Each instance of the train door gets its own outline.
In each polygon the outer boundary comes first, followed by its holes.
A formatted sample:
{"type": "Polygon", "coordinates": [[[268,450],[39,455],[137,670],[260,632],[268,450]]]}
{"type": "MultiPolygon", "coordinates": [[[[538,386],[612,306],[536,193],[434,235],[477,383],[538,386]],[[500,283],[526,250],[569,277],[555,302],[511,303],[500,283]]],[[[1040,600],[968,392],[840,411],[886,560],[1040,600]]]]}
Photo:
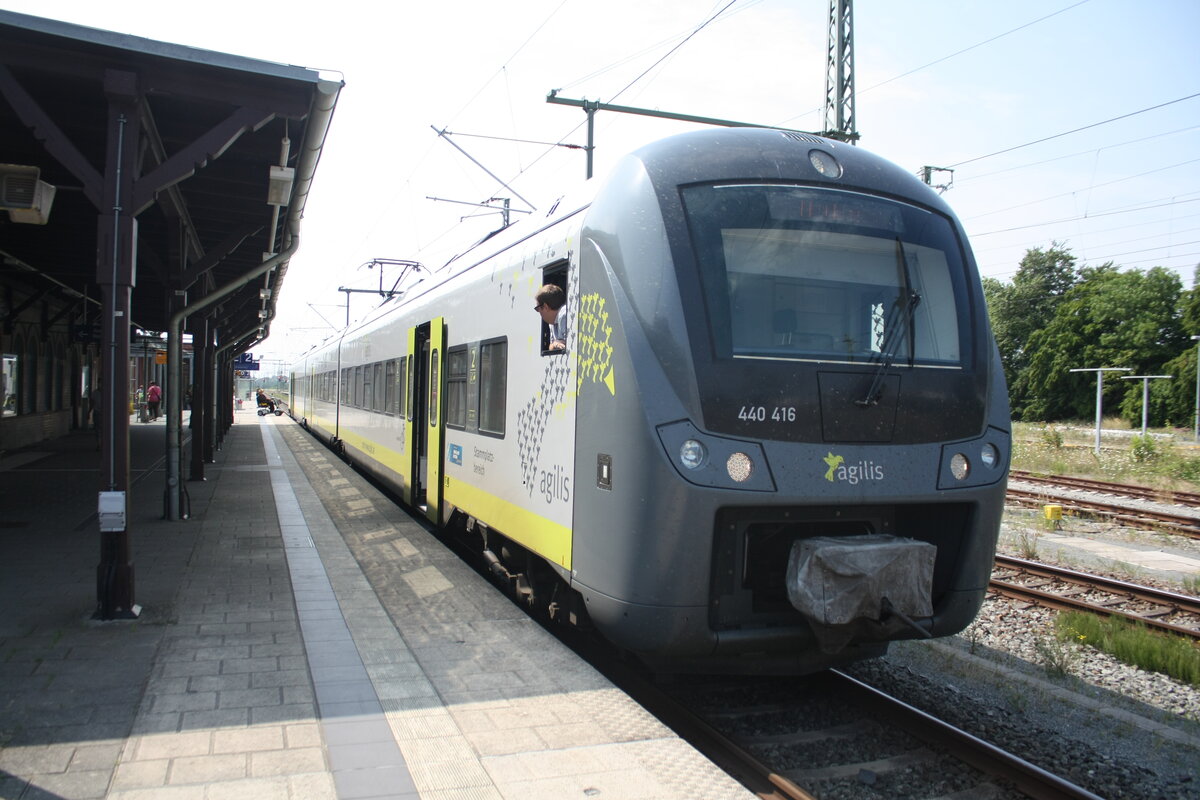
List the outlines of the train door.
{"type": "Polygon", "coordinates": [[[426,466],[428,437],[427,432],[427,405],[426,390],[428,383],[429,324],[410,329],[412,377],[410,388],[411,406],[409,416],[411,450],[409,503],[414,508],[424,508],[426,501],[426,466]]]}
{"type": "Polygon", "coordinates": [[[416,430],[422,427],[414,421],[416,405],[414,401],[416,390],[418,354],[419,350],[418,343],[417,328],[408,328],[405,364],[405,374],[402,378],[404,384],[402,413],[404,429],[403,474],[404,481],[403,498],[408,505],[415,508],[419,503],[416,495],[417,473],[416,466],[419,450],[416,440],[416,430]]]}
{"type": "Polygon", "coordinates": [[[410,330],[410,362],[413,367],[413,378],[409,388],[412,407],[410,435],[413,478],[409,495],[411,505],[424,511],[427,517],[435,523],[440,522],[442,417],[441,413],[442,387],[444,380],[442,365],[444,358],[444,320],[440,317],[410,330]]]}
{"type": "Polygon", "coordinates": [[[444,318],[438,317],[430,322],[429,359],[429,372],[427,397],[428,421],[426,504],[426,517],[434,523],[440,524],[442,489],[442,447],[444,420],[441,411],[444,384],[445,334],[444,318]]]}

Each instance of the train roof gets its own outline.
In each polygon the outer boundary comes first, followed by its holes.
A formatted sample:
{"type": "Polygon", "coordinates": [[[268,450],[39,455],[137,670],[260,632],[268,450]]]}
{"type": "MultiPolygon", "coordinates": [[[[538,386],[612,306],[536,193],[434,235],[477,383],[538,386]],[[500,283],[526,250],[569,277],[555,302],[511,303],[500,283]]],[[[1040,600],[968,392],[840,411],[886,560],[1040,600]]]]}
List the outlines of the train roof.
{"type": "Polygon", "coordinates": [[[823,184],[884,194],[916,201],[953,216],[949,207],[937,192],[922,182],[915,174],[861,147],[799,131],[764,128],[706,128],[669,137],[648,144],[630,153],[644,164],[656,185],[663,187],[739,180],[743,179],[793,181],[799,176],[815,174],[811,156],[813,149],[832,155],[841,168],[840,176],[833,178],[827,175],[820,178],[823,184]]]}
{"type": "Polygon", "coordinates": [[[331,344],[351,332],[361,330],[405,303],[434,289],[558,220],[577,213],[589,205],[602,181],[592,179],[577,185],[559,196],[544,209],[522,217],[508,226],[497,230],[477,241],[433,271],[423,270],[415,281],[409,283],[403,293],[386,299],[360,320],[341,332],[332,335],[320,344],[311,349],[309,354],[331,344]]]}
{"type": "MultiPolygon", "coordinates": [[[[656,140],[626,154],[622,159],[639,160],[655,185],[663,188],[690,184],[743,180],[766,180],[795,181],[798,176],[815,174],[810,154],[816,149],[833,156],[840,166],[841,175],[832,181],[825,175],[823,184],[914,200],[953,217],[953,212],[941,197],[913,173],[861,147],[799,131],[767,128],[719,128],[691,131],[656,140]]],[[[385,315],[481,263],[551,223],[587,207],[607,181],[603,175],[574,186],[548,206],[482,238],[410,286],[403,295],[385,300],[358,322],[314,347],[310,354],[332,344],[348,334],[366,328],[385,315]]]]}

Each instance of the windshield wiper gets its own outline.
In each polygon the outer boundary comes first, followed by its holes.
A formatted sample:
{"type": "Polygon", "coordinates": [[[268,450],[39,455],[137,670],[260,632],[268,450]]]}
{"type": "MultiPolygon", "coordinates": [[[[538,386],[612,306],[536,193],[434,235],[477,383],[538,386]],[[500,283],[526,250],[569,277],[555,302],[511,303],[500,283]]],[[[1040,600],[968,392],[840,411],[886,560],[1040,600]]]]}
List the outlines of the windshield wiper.
{"type": "Polygon", "coordinates": [[[881,360],[865,398],[855,401],[857,405],[864,407],[877,405],[882,395],[882,382],[887,371],[893,364],[901,343],[906,337],[908,342],[909,366],[913,365],[915,354],[915,329],[913,323],[914,312],[922,297],[911,288],[911,278],[906,257],[901,240],[896,237],[896,261],[901,285],[900,290],[885,321],[885,334],[880,353],[881,360]]]}

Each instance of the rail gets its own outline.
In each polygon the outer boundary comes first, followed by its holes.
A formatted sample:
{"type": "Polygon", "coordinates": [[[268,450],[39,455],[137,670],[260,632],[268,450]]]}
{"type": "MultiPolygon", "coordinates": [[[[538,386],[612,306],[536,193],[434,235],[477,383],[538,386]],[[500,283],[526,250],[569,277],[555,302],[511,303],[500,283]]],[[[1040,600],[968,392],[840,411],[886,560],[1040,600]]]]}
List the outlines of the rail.
{"type": "Polygon", "coordinates": [[[1011,574],[992,578],[988,588],[1005,596],[1060,610],[1079,610],[1106,616],[1116,616],[1141,623],[1156,629],[1200,640],[1200,598],[1194,597],[1013,557],[997,555],[996,565],[1011,574]],[[1106,597],[1102,602],[1085,599],[1080,594],[1085,591],[1100,593],[1106,597]],[[1192,623],[1188,625],[1163,619],[1167,617],[1182,618],[1192,623]],[[1025,582],[1018,576],[1027,576],[1036,582],[1025,582]],[[1129,609],[1140,604],[1148,607],[1141,610],[1129,609]],[[1052,591],[1054,585],[1066,588],[1052,591]]]}

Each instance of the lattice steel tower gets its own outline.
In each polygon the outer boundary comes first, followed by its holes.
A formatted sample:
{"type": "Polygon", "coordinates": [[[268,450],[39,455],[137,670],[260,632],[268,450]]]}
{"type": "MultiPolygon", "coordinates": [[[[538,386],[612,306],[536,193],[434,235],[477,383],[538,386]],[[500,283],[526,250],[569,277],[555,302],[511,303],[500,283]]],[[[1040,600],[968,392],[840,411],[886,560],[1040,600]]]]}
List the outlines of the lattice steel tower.
{"type": "Polygon", "coordinates": [[[851,0],[830,0],[827,45],[827,67],[825,87],[825,119],[823,136],[855,144],[858,139],[854,110],[855,100],[853,69],[853,18],[851,0]]]}

